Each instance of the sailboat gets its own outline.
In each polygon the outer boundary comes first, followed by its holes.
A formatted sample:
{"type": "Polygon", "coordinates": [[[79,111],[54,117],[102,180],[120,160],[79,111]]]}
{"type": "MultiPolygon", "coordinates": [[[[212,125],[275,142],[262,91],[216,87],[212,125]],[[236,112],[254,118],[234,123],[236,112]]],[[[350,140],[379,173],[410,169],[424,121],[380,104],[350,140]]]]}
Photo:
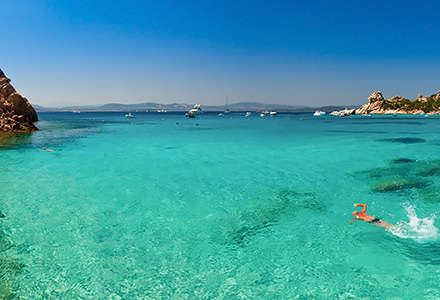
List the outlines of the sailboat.
{"type": "Polygon", "coordinates": [[[227,108],[228,102],[228,97],[227,95],[225,105],[225,109],[224,113],[227,114],[231,113],[229,112],[231,111],[227,108]]]}

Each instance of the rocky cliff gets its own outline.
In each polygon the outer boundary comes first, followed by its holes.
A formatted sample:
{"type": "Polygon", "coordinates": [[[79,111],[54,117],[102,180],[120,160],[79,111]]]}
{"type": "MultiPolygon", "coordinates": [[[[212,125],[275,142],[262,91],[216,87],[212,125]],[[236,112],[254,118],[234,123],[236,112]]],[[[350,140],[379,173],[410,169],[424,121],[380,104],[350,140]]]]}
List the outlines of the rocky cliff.
{"type": "Polygon", "coordinates": [[[369,102],[356,110],[355,114],[410,114],[433,113],[440,113],[440,90],[439,92],[428,97],[419,94],[417,99],[413,100],[406,99],[400,96],[395,96],[390,99],[385,99],[380,91],[373,92],[368,99],[369,102]]]}
{"type": "Polygon", "coordinates": [[[13,132],[25,132],[39,130],[33,123],[39,120],[36,112],[29,102],[17,92],[10,83],[12,80],[8,79],[0,68],[0,131],[13,132]]]}

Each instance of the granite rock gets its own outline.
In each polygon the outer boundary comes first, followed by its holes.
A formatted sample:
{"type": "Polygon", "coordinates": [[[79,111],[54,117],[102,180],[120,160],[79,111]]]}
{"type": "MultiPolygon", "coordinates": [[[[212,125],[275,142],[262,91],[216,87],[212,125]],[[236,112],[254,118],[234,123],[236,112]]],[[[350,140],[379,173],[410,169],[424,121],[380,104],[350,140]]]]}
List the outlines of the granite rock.
{"type": "Polygon", "coordinates": [[[13,132],[26,132],[38,130],[38,129],[33,123],[39,120],[36,112],[27,99],[21,96],[10,83],[10,79],[6,77],[2,70],[0,68],[0,131],[13,132]]]}

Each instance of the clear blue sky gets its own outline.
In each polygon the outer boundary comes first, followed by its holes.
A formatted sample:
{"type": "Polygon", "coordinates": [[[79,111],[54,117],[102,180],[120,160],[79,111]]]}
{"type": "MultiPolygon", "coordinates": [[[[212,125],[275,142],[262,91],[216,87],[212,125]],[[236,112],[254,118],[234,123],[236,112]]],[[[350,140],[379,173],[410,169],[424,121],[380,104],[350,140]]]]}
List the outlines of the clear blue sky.
{"type": "Polygon", "coordinates": [[[1,2],[0,21],[2,31],[0,42],[0,66],[20,93],[34,104],[53,106],[84,104],[160,102],[165,103],[180,102],[210,104],[224,104],[227,95],[230,102],[248,101],[313,106],[332,104],[363,104],[372,92],[380,89],[388,99],[397,94],[414,100],[418,94],[429,95],[440,91],[440,22],[438,16],[440,1],[333,1],[327,0],[281,1],[240,0],[230,1],[172,1],[168,0],[146,1],[68,1],[14,0],[1,2]]]}

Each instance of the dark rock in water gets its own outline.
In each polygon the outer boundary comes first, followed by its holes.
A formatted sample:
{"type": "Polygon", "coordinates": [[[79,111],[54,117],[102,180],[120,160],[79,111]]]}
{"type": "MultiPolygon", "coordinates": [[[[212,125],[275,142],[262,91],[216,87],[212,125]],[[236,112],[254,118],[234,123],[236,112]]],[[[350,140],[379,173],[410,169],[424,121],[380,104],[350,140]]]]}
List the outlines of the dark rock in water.
{"type": "Polygon", "coordinates": [[[418,189],[423,188],[429,186],[429,183],[424,181],[410,181],[402,180],[404,181],[399,181],[383,182],[374,186],[372,191],[379,192],[394,192],[398,191],[411,189],[416,188],[418,189]]]}
{"type": "Polygon", "coordinates": [[[369,182],[373,192],[382,193],[394,193],[414,197],[430,203],[440,203],[440,186],[439,181],[434,177],[440,177],[440,159],[428,160],[414,160],[406,158],[399,158],[389,161],[389,166],[376,168],[354,173],[362,180],[369,182]]]}
{"type": "Polygon", "coordinates": [[[380,141],[398,143],[407,144],[422,143],[426,142],[426,140],[421,138],[415,138],[409,137],[407,138],[399,138],[381,139],[380,141]]]}
{"type": "Polygon", "coordinates": [[[431,168],[425,169],[417,172],[416,175],[418,176],[425,177],[436,176],[440,176],[440,167],[433,167],[431,168]]]}
{"type": "Polygon", "coordinates": [[[280,219],[284,215],[302,210],[303,209],[312,209],[316,212],[324,208],[320,201],[316,199],[312,193],[298,193],[289,189],[282,189],[272,198],[267,200],[254,208],[252,211],[244,212],[239,220],[240,226],[228,234],[229,236],[229,244],[241,246],[245,245],[249,242],[251,238],[275,225],[280,219]]]}
{"type": "Polygon", "coordinates": [[[0,210],[0,218],[5,218],[5,216],[0,210]]]}
{"type": "Polygon", "coordinates": [[[391,162],[394,164],[402,164],[416,162],[416,160],[405,158],[400,158],[396,159],[393,159],[391,162]]]}

